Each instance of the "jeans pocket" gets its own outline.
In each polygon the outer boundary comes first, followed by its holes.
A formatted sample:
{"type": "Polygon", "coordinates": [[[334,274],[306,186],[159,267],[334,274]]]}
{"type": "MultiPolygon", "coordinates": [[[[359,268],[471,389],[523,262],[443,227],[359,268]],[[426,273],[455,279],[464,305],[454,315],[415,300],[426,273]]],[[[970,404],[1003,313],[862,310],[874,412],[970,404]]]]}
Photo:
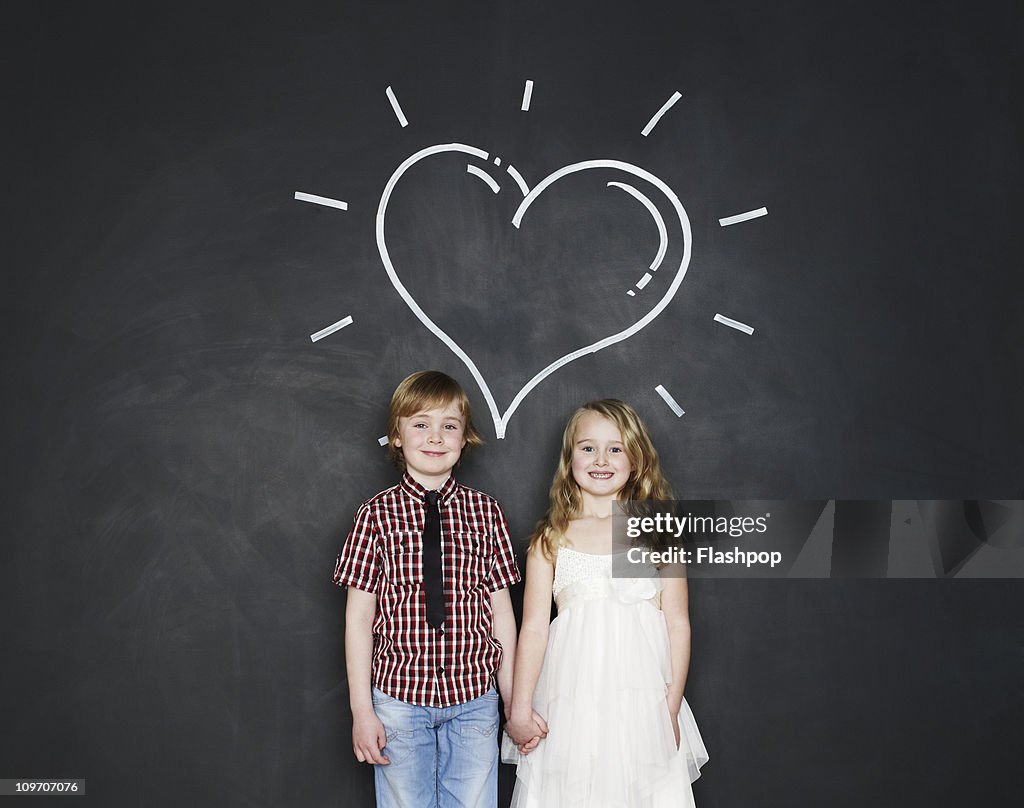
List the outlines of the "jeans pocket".
{"type": "Polygon", "coordinates": [[[497,693],[492,687],[487,693],[465,704],[457,720],[460,742],[465,752],[482,761],[491,761],[497,756],[497,739],[499,722],[497,693]]]}
{"type": "Polygon", "coordinates": [[[386,742],[382,752],[388,759],[391,765],[401,764],[409,755],[415,751],[414,745],[411,743],[414,733],[405,731],[390,729],[385,722],[386,742]]]}
{"type": "Polygon", "coordinates": [[[386,738],[383,754],[394,764],[399,763],[407,757],[412,750],[415,728],[412,724],[416,708],[384,693],[374,687],[371,694],[374,711],[384,727],[386,738]]]}

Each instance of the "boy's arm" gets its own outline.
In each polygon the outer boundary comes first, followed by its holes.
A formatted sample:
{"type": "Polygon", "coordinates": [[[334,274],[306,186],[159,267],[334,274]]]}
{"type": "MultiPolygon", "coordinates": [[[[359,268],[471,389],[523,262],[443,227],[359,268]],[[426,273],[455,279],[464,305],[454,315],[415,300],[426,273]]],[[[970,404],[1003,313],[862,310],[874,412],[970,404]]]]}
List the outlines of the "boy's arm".
{"type": "Polygon", "coordinates": [[[493,636],[501,643],[502,649],[501,663],[496,675],[498,689],[504,704],[505,718],[509,717],[512,701],[512,690],[517,638],[515,618],[509,592],[507,588],[490,593],[493,617],[493,636]]]}
{"type": "Polygon", "coordinates": [[[554,568],[538,547],[528,551],[527,562],[523,620],[518,646],[514,678],[511,717],[505,729],[517,744],[523,744],[537,737],[544,737],[548,730],[545,720],[534,711],[532,705],[534,692],[544,658],[548,636],[554,568]]]}
{"type": "Polygon", "coordinates": [[[371,691],[371,675],[373,640],[372,628],[375,616],[377,601],[376,594],[349,586],[346,606],[345,627],[345,654],[353,724],[352,736],[353,750],[359,761],[375,764],[387,764],[391,761],[380,752],[386,743],[386,733],[383,725],[373,710],[371,691]]]}

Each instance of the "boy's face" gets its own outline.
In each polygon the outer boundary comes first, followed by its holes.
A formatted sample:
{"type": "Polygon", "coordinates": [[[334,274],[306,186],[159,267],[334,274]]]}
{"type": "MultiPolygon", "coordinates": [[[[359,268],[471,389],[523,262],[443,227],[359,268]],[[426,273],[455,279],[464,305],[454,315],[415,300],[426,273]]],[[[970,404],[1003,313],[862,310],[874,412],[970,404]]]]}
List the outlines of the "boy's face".
{"type": "Polygon", "coordinates": [[[465,420],[456,404],[452,402],[446,406],[420,411],[408,417],[399,417],[398,422],[398,436],[394,442],[397,447],[401,448],[408,474],[428,490],[434,490],[443,484],[458,461],[465,443],[465,420]]]}

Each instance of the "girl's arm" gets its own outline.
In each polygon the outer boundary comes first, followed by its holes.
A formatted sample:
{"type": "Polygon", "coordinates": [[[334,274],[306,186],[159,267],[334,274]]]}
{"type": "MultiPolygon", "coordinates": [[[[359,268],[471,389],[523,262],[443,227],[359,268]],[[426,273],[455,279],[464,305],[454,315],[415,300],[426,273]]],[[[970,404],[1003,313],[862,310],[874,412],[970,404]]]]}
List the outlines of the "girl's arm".
{"type": "Polygon", "coordinates": [[[358,761],[376,764],[387,764],[390,760],[380,752],[386,743],[386,731],[373,708],[371,690],[371,675],[373,642],[372,627],[376,612],[377,596],[349,585],[347,592],[345,627],[345,652],[353,725],[352,735],[353,749],[358,761]]]}
{"type": "Polygon", "coordinates": [[[688,610],[688,587],[687,580],[678,569],[672,572],[680,572],[680,577],[664,577],[661,597],[662,609],[667,624],[672,677],[666,696],[667,705],[671,718],[677,746],[679,741],[678,715],[683,698],[690,660],[691,640],[691,631],[688,610]]]}
{"type": "Polygon", "coordinates": [[[511,714],[506,730],[516,743],[522,745],[535,738],[546,736],[548,728],[543,718],[535,713],[532,706],[533,696],[542,665],[547,643],[550,618],[552,584],[554,575],[553,565],[544,555],[541,549],[536,547],[529,551],[527,559],[523,609],[523,620],[517,649],[512,699],[511,714]]]}
{"type": "Polygon", "coordinates": [[[502,658],[496,677],[498,689],[505,706],[505,718],[509,718],[513,694],[512,690],[517,641],[515,617],[508,589],[504,588],[491,593],[491,602],[493,618],[492,634],[502,645],[502,658]]]}

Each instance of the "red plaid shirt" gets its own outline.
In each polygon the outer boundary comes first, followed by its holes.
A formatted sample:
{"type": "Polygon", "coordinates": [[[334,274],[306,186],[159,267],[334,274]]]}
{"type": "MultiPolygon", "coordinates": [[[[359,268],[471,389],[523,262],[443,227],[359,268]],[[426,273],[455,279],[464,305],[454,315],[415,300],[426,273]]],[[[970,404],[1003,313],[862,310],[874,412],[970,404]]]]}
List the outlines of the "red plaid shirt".
{"type": "Polygon", "coordinates": [[[439,490],[442,533],[443,571],[447,618],[443,626],[435,630],[426,621],[422,581],[422,537],[426,489],[405,473],[399,484],[362,503],[335,567],[334,583],[354,587],[377,595],[377,606],[373,629],[372,684],[387,694],[408,703],[441,707],[463,703],[483,695],[491,685],[503,652],[499,641],[493,637],[490,593],[506,588],[521,580],[502,510],[494,498],[459,484],[451,476],[439,490]]]}

